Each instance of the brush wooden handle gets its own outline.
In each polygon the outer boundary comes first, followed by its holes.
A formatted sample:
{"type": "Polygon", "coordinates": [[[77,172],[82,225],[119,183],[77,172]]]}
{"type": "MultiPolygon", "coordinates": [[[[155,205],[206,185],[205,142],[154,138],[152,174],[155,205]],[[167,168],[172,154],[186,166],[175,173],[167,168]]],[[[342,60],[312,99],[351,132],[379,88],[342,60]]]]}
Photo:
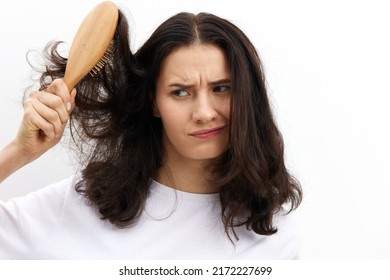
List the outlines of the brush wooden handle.
{"type": "Polygon", "coordinates": [[[105,1],[97,5],[94,9],[90,11],[81,24],[74,38],[69,54],[64,77],[64,81],[70,91],[74,88],[79,81],[96,65],[103,56],[110,44],[112,40],[116,30],[118,18],[118,10],[115,4],[109,1],[105,1]]]}

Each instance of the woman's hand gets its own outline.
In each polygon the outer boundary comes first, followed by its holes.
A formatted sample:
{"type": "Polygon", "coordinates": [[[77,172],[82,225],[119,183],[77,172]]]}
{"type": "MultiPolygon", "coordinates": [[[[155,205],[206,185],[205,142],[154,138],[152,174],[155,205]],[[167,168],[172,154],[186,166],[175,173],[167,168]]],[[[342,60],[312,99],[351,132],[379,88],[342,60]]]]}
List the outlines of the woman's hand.
{"type": "Polygon", "coordinates": [[[52,83],[45,91],[32,91],[24,103],[24,116],[16,138],[14,142],[33,160],[38,157],[59,142],[62,136],[71,111],[74,107],[74,99],[76,92],[74,89],[70,95],[66,84],[60,79],[56,79],[52,83]]]}
{"type": "Polygon", "coordinates": [[[34,91],[30,93],[24,103],[24,115],[19,130],[15,139],[0,152],[0,182],[21,167],[34,160],[58,143],[62,136],[70,114],[75,106],[75,98],[76,92],[75,88],[70,94],[64,82],[60,79],[55,79],[48,88],[43,91],[34,91]]]}

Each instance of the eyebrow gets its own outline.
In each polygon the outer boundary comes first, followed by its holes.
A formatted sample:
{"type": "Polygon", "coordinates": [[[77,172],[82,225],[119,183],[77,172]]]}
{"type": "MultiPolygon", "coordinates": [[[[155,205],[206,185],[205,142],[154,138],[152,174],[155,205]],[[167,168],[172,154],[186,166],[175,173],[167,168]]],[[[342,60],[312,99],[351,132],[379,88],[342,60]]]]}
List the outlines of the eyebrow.
{"type": "MultiPolygon", "coordinates": [[[[219,79],[221,80],[212,81],[207,84],[210,85],[217,85],[224,84],[228,84],[232,81],[229,79],[219,79]]],[[[184,84],[178,83],[172,83],[174,84],[170,84],[169,87],[176,87],[186,89],[193,87],[193,85],[184,84]]]]}

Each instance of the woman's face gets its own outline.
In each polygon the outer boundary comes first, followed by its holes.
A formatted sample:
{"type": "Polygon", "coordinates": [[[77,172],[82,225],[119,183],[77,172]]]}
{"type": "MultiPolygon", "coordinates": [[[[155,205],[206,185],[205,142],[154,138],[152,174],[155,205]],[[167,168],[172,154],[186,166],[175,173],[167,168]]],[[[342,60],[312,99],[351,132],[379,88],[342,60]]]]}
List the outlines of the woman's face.
{"type": "Polygon", "coordinates": [[[166,57],[161,67],[160,74],[157,80],[156,97],[154,107],[154,116],[161,118],[163,125],[163,145],[168,156],[172,160],[192,159],[197,160],[209,160],[217,157],[227,150],[229,141],[230,88],[230,71],[227,60],[222,50],[212,45],[195,45],[178,48],[166,57]]]}

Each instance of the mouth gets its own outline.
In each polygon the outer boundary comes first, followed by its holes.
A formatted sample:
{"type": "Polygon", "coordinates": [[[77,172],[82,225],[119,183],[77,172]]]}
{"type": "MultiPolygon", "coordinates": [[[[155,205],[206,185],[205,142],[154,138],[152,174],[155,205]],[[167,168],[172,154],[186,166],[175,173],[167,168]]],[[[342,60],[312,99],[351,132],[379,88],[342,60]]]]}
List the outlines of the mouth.
{"type": "Polygon", "coordinates": [[[224,130],[226,126],[222,126],[220,127],[212,128],[210,129],[200,130],[190,133],[189,135],[194,137],[202,139],[206,139],[211,138],[220,134],[224,130]]]}

